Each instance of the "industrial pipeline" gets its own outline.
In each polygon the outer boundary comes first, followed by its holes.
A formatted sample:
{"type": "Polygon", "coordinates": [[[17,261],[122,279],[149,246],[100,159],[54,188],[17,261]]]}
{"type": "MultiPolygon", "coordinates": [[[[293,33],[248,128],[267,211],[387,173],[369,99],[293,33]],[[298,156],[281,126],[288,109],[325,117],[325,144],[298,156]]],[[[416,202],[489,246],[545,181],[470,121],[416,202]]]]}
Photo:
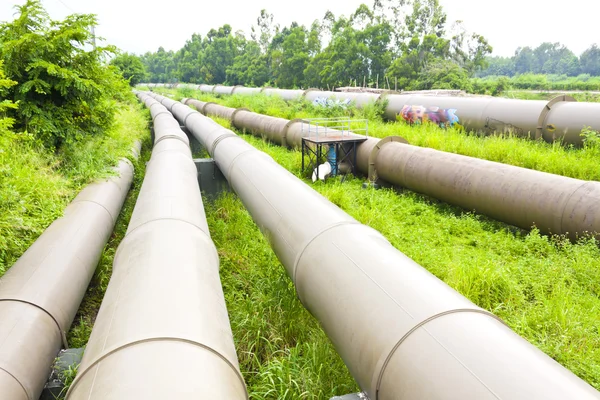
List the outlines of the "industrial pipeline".
{"type": "MultiPolygon", "coordinates": [[[[389,137],[384,139],[370,138],[357,146],[357,169],[367,175],[371,181],[382,180],[469,210],[474,210],[497,220],[525,229],[535,226],[543,233],[567,235],[574,241],[587,234],[595,234],[600,238],[600,182],[585,181],[436,150],[412,146],[400,137],[389,137]]],[[[303,138],[309,131],[304,120],[290,120],[263,115],[243,109],[235,109],[191,99],[183,99],[184,103],[192,106],[205,115],[216,115],[227,119],[237,128],[268,139],[273,142],[285,146],[300,148],[303,138]]]]}
{"type": "Polygon", "coordinates": [[[600,399],[600,393],[515,333],[491,313],[478,307],[393,247],[379,232],[358,222],[275,162],[272,158],[256,149],[234,133],[181,103],[155,95],[209,152],[265,236],[295,285],[299,299],[319,322],[361,388],[372,400],[409,399],[443,399],[454,398],[467,400],[506,399],[600,399]]]}
{"type": "Polygon", "coordinates": [[[86,186],[66,208],[62,217],[53,222],[6,273],[0,280],[0,398],[14,400],[38,400],[49,375],[51,367],[61,347],[68,348],[66,336],[93,275],[103,250],[112,232],[133,178],[133,167],[129,161],[123,159],[117,167],[118,176],[86,186]]]}
{"type": "Polygon", "coordinates": [[[153,152],[146,171],[146,175],[125,236],[115,255],[113,273],[75,380],[66,396],[70,400],[142,399],[147,400],[182,399],[219,399],[236,400],[247,399],[245,384],[240,373],[219,276],[219,259],[207,226],[195,165],[192,159],[188,139],[170,113],[153,99],[138,93],[138,97],[149,107],[153,118],[155,136],[153,152]]]}
{"type": "MultiPolygon", "coordinates": [[[[222,95],[263,93],[269,96],[278,96],[286,100],[291,100],[303,98],[310,101],[321,98],[328,99],[351,100],[358,107],[377,102],[383,103],[385,118],[391,121],[403,120],[412,123],[423,123],[430,121],[439,124],[459,124],[469,131],[485,134],[500,133],[510,133],[518,136],[544,140],[548,142],[561,141],[568,145],[582,146],[583,141],[581,134],[583,128],[589,128],[600,132],[600,103],[578,102],[570,96],[562,95],[549,101],[508,99],[485,96],[458,97],[421,94],[401,94],[322,91],[318,89],[301,89],[249,88],[241,86],[206,85],[185,85],[207,93],[222,95]]],[[[155,83],[150,87],[158,87],[155,83]]]]}

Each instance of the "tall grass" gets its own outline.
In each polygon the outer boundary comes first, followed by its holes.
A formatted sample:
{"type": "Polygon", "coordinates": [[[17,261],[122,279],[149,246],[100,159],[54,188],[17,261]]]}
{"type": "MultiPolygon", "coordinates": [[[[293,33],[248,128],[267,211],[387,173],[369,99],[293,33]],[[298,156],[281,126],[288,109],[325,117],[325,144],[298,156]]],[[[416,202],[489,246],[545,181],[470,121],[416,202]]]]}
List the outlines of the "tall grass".
{"type": "Polygon", "coordinates": [[[29,135],[9,133],[0,136],[0,223],[0,277],[11,266],[44,230],[48,225],[61,216],[65,207],[85,185],[98,178],[107,176],[113,173],[111,169],[121,157],[131,156],[131,149],[135,141],[140,137],[138,132],[133,132],[130,128],[130,116],[140,112],[137,105],[122,104],[118,116],[118,123],[103,136],[89,136],[78,142],[63,148],[59,153],[51,153],[41,147],[29,135]]]}

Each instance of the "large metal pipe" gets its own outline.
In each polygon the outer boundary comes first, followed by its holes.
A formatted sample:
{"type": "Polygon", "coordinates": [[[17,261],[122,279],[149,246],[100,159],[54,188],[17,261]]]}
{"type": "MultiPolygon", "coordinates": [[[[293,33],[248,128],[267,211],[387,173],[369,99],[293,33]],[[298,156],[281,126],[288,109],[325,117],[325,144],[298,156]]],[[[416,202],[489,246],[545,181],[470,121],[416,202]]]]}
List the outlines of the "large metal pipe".
{"type": "Polygon", "coordinates": [[[117,166],[118,176],[86,186],[66,208],[63,216],[52,223],[0,280],[0,398],[9,400],[38,400],[50,372],[50,368],[62,345],[67,348],[66,336],[96,268],[104,247],[112,232],[133,178],[133,166],[126,159],[117,166]]]}
{"type": "Polygon", "coordinates": [[[250,88],[242,86],[236,86],[233,90],[232,94],[236,94],[249,95],[260,93],[262,90],[262,88],[250,88]]]}
{"type": "Polygon", "coordinates": [[[143,184],[126,234],[115,256],[113,273],[76,378],[67,394],[68,400],[142,399],[146,400],[183,399],[247,399],[246,388],[239,369],[219,276],[219,259],[208,230],[194,163],[191,156],[188,139],[167,109],[143,94],[137,95],[150,107],[154,123],[155,136],[154,147],[143,184]]]}
{"type": "Polygon", "coordinates": [[[587,127],[600,132],[600,103],[578,102],[570,96],[561,95],[549,101],[507,99],[481,96],[465,97],[441,96],[422,94],[386,94],[322,91],[317,89],[303,90],[244,88],[240,87],[238,90],[260,91],[271,96],[278,96],[287,101],[303,97],[310,101],[320,97],[331,98],[341,100],[350,99],[359,107],[376,102],[385,102],[384,118],[393,121],[399,120],[405,106],[419,106],[427,108],[455,109],[454,113],[460,120],[460,124],[470,131],[487,134],[494,133],[510,133],[520,136],[552,142],[560,140],[569,145],[581,146],[583,142],[581,135],[582,129],[587,127]]]}
{"type": "Polygon", "coordinates": [[[207,149],[266,237],[294,283],[299,297],[305,306],[318,320],[362,389],[374,400],[403,399],[551,399],[600,399],[600,393],[513,332],[492,314],[476,306],[394,248],[379,232],[359,223],[275,162],[269,156],[257,150],[235,134],[182,104],[171,104],[172,112],[207,149]]]}
{"type": "MultiPolygon", "coordinates": [[[[545,233],[564,234],[575,240],[586,234],[596,234],[600,240],[600,182],[585,181],[436,150],[418,147],[399,142],[394,137],[382,140],[371,138],[357,146],[357,168],[373,180],[381,179],[388,182],[488,216],[503,222],[525,229],[535,226],[545,233]]],[[[223,115],[221,108],[226,109],[234,127],[264,137],[278,144],[299,148],[308,129],[300,120],[289,120],[267,116],[240,109],[236,112],[232,109],[212,104],[210,109],[206,107],[197,108],[198,102],[188,99],[186,103],[194,106],[205,115],[223,115]]]]}
{"type": "Polygon", "coordinates": [[[306,91],[299,89],[284,89],[268,88],[264,88],[261,92],[268,96],[277,96],[287,101],[295,100],[297,99],[301,99],[304,95],[306,91]]]}

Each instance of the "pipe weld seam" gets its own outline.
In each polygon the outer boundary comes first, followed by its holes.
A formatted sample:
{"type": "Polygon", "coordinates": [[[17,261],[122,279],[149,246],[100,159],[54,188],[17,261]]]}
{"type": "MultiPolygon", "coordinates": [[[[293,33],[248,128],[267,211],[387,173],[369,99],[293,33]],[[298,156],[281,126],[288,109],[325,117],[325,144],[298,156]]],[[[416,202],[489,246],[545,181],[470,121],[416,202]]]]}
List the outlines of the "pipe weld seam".
{"type": "Polygon", "coordinates": [[[72,204],[85,203],[89,203],[97,205],[106,211],[110,218],[113,226],[115,225],[116,221],[116,217],[114,217],[111,213],[104,205],[92,200],[79,200],[75,199],[72,204]]]}
{"type": "MultiPolygon", "coordinates": [[[[258,150],[253,147],[242,152],[235,156],[230,165],[227,171],[226,179],[229,181],[232,173],[232,170],[235,165],[240,159],[245,157],[246,156],[251,154],[255,154],[258,150]]],[[[232,182],[228,182],[231,184],[232,186],[232,182]]],[[[267,153],[262,153],[265,154],[267,153]]]]}
{"type": "Polygon", "coordinates": [[[47,310],[41,306],[32,302],[26,300],[15,298],[0,298],[0,302],[5,301],[9,302],[11,301],[25,304],[30,305],[42,311],[48,315],[54,321],[57,326],[59,333],[61,337],[62,343],[65,349],[69,349],[68,344],[66,333],[62,328],[60,324],[56,318],[47,310]]]}
{"type": "Polygon", "coordinates": [[[214,104],[218,104],[214,102],[205,102],[204,106],[202,106],[202,110],[198,110],[202,115],[207,116],[206,108],[210,105],[214,104]]]}
{"type": "MultiPolygon", "coordinates": [[[[170,112],[172,111],[172,108],[173,104],[170,104],[170,108],[169,106],[164,104],[163,101],[168,100],[169,100],[165,97],[160,96],[163,97],[159,100],[162,105],[170,112]]],[[[167,105],[168,104],[168,101],[167,101],[167,105]]]]}
{"type": "Polygon", "coordinates": [[[322,235],[327,232],[335,228],[346,225],[361,225],[359,221],[353,220],[351,221],[341,221],[328,226],[324,228],[318,232],[311,238],[306,241],[301,247],[301,249],[298,253],[294,262],[292,270],[292,278],[293,282],[296,287],[299,296],[299,291],[296,282],[297,268],[300,262],[302,257],[309,246],[317,239],[322,235]]]}
{"type": "Polygon", "coordinates": [[[235,128],[241,129],[236,125],[235,121],[235,117],[238,112],[245,111],[250,112],[252,111],[246,108],[238,108],[234,110],[231,116],[231,120],[230,121],[235,128]]]}
{"type": "MultiPolygon", "coordinates": [[[[561,232],[559,232],[559,234],[563,234],[567,233],[565,232],[563,227],[565,215],[564,215],[567,210],[567,207],[570,201],[574,196],[574,195],[586,186],[593,181],[583,181],[567,198],[561,211],[560,218],[560,228],[561,232]]],[[[573,232],[574,235],[577,232],[573,232]]]]}
{"type": "Polygon", "coordinates": [[[181,124],[186,127],[187,127],[186,123],[188,118],[192,115],[195,114],[195,111],[186,106],[188,108],[189,112],[183,119],[182,123],[181,124]]]}
{"type": "Polygon", "coordinates": [[[153,147],[157,145],[159,143],[164,140],[171,139],[176,139],[186,144],[187,147],[190,147],[189,142],[189,140],[186,140],[187,138],[187,134],[186,136],[184,132],[185,138],[185,139],[183,137],[176,135],[167,135],[163,136],[156,140],[155,141],[153,147]]]}
{"type": "Polygon", "coordinates": [[[391,350],[387,356],[379,372],[376,387],[376,393],[379,392],[382,379],[387,366],[391,360],[391,359],[397,350],[408,337],[413,333],[430,322],[435,320],[444,316],[460,313],[472,313],[481,314],[492,318],[500,322],[502,325],[507,326],[504,321],[492,313],[483,309],[471,308],[462,308],[460,309],[456,309],[444,311],[436,314],[420,322],[403,335],[391,350]]]}
{"type": "MultiPolygon", "coordinates": [[[[241,139],[239,136],[234,133],[229,131],[221,135],[216,139],[213,141],[209,154],[213,157],[217,146],[224,140],[228,138],[235,137],[241,139]]],[[[222,130],[226,130],[225,128],[221,127],[222,130]]]]}
{"type": "MultiPolygon", "coordinates": [[[[158,116],[165,114],[171,115],[172,117],[172,114],[167,110],[163,111],[162,111],[155,115],[153,117],[152,121],[154,122],[158,116]]],[[[158,103],[157,103],[155,104],[160,104],[158,103]]]]}
{"type": "MultiPolygon", "coordinates": [[[[176,221],[185,223],[197,228],[212,242],[209,232],[208,234],[202,227],[195,224],[189,221],[180,218],[164,217],[160,217],[162,218],[157,218],[146,221],[141,224],[137,226],[132,230],[127,232],[122,241],[140,228],[151,223],[161,221],[176,221]]],[[[116,253],[115,256],[116,259],[116,253]]]]}
{"type": "MultiPolygon", "coordinates": [[[[70,388],[67,394],[67,398],[74,389],[87,373],[102,361],[118,352],[127,348],[135,346],[139,344],[155,342],[179,342],[192,345],[208,351],[219,357],[223,361],[232,369],[244,388],[246,388],[245,382],[239,371],[237,369],[226,357],[216,350],[209,346],[194,340],[177,337],[162,336],[164,337],[151,337],[137,340],[117,346],[105,352],[82,371],[79,371],[70,388]]],[[[246,390],[246,397],[248,400],[248,395],[246,390]]]]}
{"type": "Polygon", "coordinates": [[[0,366],[0,371],[3,371],[15,380],[23,390],[25,394],[29,400],[36,400],[38,399],[34,399],[32,395],[27,389],[21,382],[18,378],[14,376],[11,372],[4,368],[0,366]]]}

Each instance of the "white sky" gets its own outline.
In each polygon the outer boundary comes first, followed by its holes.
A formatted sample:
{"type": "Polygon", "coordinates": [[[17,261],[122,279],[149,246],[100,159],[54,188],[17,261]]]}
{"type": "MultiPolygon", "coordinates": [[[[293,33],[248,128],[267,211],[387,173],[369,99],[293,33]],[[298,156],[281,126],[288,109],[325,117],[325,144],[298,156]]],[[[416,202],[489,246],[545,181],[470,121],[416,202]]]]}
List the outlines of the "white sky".
{"type": "MultiPolygon", "coordinates": [[[[194,31],[203,35],[211,29],[229,23],[234,31],[242,30],[248,35],[262,8],[275,15],[275,21],[282,26],[288,25],[293,21],[309,26],[314,19],[321,19],[328,9],[336,15],[350,15],[362,2],[372,6],[372,0],[302,0],[298,1],[274,0],[173,0],[166,1],[137,0],[42,0],[53,19],[61,19],[72,12],[98,14],[99,24],[96,33],[121,49],[139,54],[148,51],[155,51],[160,45],[169,50],[179,50],[194,31]]],[[[600,3],[596,0],[571,0],[566,3],[550,0],[439,0],[448,15],[449,22],[461,19],[468,30],[482,34],[494,48],[494,55],[510,56],[518,46],[536,46],[545,41],[563,43],[578,55],[595,42],[600,44],[600,32],[597,28],[600,3]]],[[[0,21],[13,20],[14,4],[23,4],[25,0],[0,0],[0,21]]]]}

